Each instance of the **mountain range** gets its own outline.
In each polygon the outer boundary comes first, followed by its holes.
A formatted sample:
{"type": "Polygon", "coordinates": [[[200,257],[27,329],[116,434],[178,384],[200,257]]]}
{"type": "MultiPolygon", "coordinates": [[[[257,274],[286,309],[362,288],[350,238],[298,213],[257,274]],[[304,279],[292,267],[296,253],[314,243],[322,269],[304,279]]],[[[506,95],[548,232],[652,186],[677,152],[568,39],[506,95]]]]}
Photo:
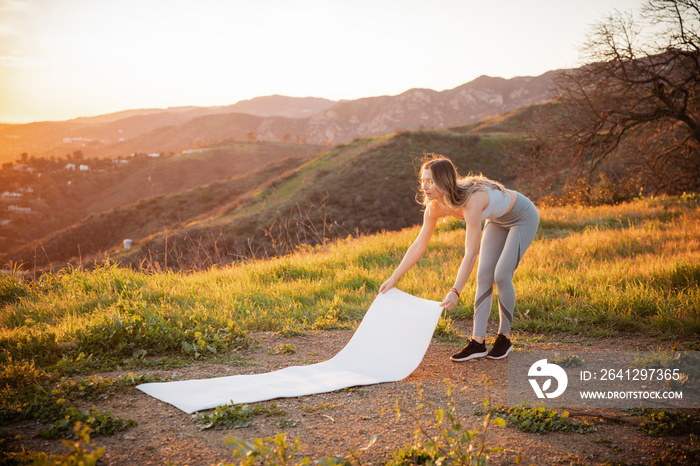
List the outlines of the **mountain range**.
{"type": "Polygon", "coordinates": [[[138,153],[157,153],[179,152],[227,140],[287,141],[314,144],[337,145],[362,137],[389,134],[395,131],[459,126],[477,121],[487,116],[502,114],[521,107],[544,102],[553,96],[551,83],[557,71],[551,71],[536,77],[517,77],[508,79],[483,76],[450,90],[411,89],[399,95],[371,97],[345,101],[339,101],[310,97],[302,98],[274,95],[245,100],[229,106],[130,110],[94,117],[86,117],[60,122],[41,122],[25,124],[0,124],[0,162],[15,161],[24,153],[36,157],[61,157],[79,150],[87,157],[118,157],[138,153]]]}
{"type": "MultiPolygon", "coordinates": [[[[28,169],[36,167],[37,173],[20,170],[25,182],[14,181],[17,193],[33,190],[19,206],[33,212],[12,214],[0,229],[0,255],[6,260],[38,267],[59,266],[77,257],[89,262],[105,253],[122,263],[137,266],[147,263],[189,268],[287,252],[303,244],[315,244],[333,237],[401,228],[419,222],[420,213],[413,200],[415,185],[413,158],[427,151],[449,154],[465,170],[477,172],[511,184],[517,175],[505,170],[503,145],[520,136],[533,112],[553,96],[552,84],[556,71],[539,76],[504,79],[484,76],[451,90],[412,89],[401,94],[337,102],[319,98],[300,98],[276,95],[257,98],[222,107],[187,107],[131,110],[61,122],[43,122],[20,125],[0,125],[0,156],[6,161],[29,158],[28,169]],[[72,174],[63,168],[63,156],[81,151],[79,160],[90,165],[90,172],[72,174]],[[132,239],[134,247],[128,251],[120,249],[124,238],[132,239]],[[40,173],[43,167],[53,166],[53,172],[40,173]],[[113,164],[108,158],[120,158],[123,163],[113,164]],[[154,152],[164,157],[146,157],[154,152]]],[[[2,167],[11,180],[18,165],[2,167]]]]}

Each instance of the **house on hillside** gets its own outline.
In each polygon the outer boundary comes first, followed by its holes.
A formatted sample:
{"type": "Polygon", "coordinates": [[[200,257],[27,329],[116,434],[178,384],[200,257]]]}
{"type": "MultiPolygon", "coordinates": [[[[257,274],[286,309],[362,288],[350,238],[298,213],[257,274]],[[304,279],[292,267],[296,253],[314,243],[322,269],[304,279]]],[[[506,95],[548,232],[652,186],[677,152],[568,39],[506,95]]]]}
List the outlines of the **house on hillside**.
{"type": "Polygon", "coordinates": [[[63,142],[67,144],[69,143],[80,142],[84,143],[93,141],[92,139],[79,137],[76,137],[72,138],[63,138],[63,142]]]}
{"type": "Polygon", "coordinates": [[[25,214],[26,213],[31,213],[32,209],[28,207],[21,207],[14,205],[10,205],[8,208],[9,211],[14,212],[25,214]]]}
{"type": "Polygon", "coordinates": [[[66,170],[68,170],[75,171],[76,167],[76,165],[72,163],[68,163],[64,168],[66,170]]]}
{"type": "Polygon", "coordinates": [[[89,171],[89,166],[87,165],[82,164],[79,166],[79,170],[82,171],[89,171]]]}
{"type": "Polygon", "coordinates": [[[23,172],[32,173],[35,171],[35,168],[25,165],[19,164],[21,165],[16,165],[12,167],[14,170],[23,172]]]}

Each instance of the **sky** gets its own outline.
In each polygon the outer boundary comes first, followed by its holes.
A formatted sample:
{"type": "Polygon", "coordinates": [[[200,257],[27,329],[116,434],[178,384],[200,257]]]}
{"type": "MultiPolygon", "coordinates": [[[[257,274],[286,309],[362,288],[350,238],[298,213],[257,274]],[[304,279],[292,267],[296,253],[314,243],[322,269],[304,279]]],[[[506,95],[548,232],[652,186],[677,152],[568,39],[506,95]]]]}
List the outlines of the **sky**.
{"type": "Polygon", "coordinates": [[[638,12],[642,0],[191,0],[0,0],[0,122],[11,123],[69,119],[130,109],[228,105],[245,99],[274,94],[302,97],[312,96],[336,100],[399,94],[412,88],[451,89],[483,75],[502,77],[536,76],[550,70],[579,66],[579,50],[591,25],[614,11],[638,12]]]}

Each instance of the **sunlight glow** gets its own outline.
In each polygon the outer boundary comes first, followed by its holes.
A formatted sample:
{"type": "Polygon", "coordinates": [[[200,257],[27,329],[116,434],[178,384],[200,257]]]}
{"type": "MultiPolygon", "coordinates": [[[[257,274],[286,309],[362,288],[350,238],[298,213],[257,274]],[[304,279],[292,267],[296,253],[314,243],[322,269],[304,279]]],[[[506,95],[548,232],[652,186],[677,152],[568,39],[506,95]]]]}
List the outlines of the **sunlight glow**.
{"type": "Polygon", "coordinates": [[[318,96],[336,100],[400,93],[417,86],[441,90],[455,87],[484,74],[508,78],[520,75],[537,75],[552,69],[576,66],[577,45],[583,41],[587,26],[613,9],[636,10],[642,0],[597,0],[589,2],[565,2],[550,0],[488,2],[440,0],[427,4],[414,0],[359,0],[351,3],[339,0],[261,0],[257,1],[113,0],[0,0],[0,122],[64,119],[134,108],[194,105],[224,105],[262,95],[318,96]]]}

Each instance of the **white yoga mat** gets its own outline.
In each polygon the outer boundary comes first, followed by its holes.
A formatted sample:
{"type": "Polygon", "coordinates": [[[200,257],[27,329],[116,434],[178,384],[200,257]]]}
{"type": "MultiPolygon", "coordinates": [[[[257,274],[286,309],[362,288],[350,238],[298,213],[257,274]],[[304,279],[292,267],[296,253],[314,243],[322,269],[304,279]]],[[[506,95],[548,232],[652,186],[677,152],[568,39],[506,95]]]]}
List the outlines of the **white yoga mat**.
{"type": "Polygon", "coordinates": [[[142,391],[187,413],[209,409],[228,404],[250,403],[285,397],[294,397],[329,392],[349,387],[401,380],[411,374],[419,365],[428,347],[443,309],[438,302],[415,297],[394,288],[377,296],[354,335],[344,348],[330,360],[306,366],[295,366],[268,373],[160,383],[150,383],[137,386],[142,391]]]}

